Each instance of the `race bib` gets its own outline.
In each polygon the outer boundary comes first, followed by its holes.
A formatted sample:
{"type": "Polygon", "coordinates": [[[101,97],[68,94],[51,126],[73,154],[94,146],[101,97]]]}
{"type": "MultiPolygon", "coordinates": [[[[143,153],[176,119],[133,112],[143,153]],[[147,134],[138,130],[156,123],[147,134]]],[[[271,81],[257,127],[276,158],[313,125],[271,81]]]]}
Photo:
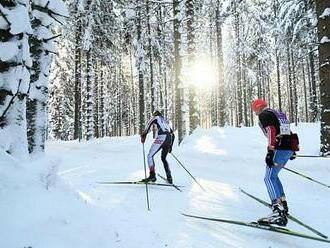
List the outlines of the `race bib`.
{"type": "Polygon", "coordinates": [[[290,128],[290,124],[288,123],[280,123],[280,135],[290,135],[291,132],[290,128]]]}
{"type": "Polygon", "coordinates": [[[281,112],[270,109],[268,110],[275,114],[279,122],[280,126],[280,133],[279,135],[291,135],[290,124],[285,114],[281,112]]]}

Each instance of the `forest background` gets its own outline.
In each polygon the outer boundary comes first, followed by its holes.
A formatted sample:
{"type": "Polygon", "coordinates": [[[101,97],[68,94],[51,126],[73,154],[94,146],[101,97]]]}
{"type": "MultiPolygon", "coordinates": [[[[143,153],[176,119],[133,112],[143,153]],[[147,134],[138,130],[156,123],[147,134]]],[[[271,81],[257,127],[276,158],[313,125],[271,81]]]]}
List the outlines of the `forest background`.
{"type": "Polygon", "coordinates": [[[177,131],[179,144],[199,126],[205,128],[228,125],[239,127],[256,125],[256,119],[249,106],[254,98],[264,98],[270,106],[286,113],[292,123],[305,122],[320,122],[320,155],[328,155],[330,148],[330,63],[330,5],[329,0],[256,0],[115,0],[111,1],[97,0],[0,0],[0,137],[2,150],[19,158],[26,158],[31,154],[44,152],[46,139],[77,140],[89,140],[102,137],[131,135],[140,133],[148,119],[155,110],[161,110],[177,131]]]}

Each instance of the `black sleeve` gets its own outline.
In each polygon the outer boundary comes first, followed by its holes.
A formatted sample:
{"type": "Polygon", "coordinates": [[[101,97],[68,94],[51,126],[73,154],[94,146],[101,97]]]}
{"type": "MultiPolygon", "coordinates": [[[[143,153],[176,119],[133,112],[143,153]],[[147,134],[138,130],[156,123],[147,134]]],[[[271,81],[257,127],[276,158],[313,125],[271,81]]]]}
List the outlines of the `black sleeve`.
{"type": "Polygon", "coordinates": [[[268,111],[264,111],[259,114],[259,120],[262,127],[265,128],[268,126],[274,126],[275,123],[274,122],[273,118],[272,113],[271,113],[268,111]]]}

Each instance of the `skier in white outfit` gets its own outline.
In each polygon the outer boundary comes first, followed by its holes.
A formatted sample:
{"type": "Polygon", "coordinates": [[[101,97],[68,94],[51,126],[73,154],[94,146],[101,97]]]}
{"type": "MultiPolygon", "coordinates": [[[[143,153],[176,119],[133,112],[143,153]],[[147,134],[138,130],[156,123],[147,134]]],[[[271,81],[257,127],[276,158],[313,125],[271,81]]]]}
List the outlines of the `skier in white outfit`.
{"type": "Polygon", "coordinates": [[[149,151],[148,156],[149,177],[141,181],[146,182],[150,182],[148,181],[155,182],[156,180],[155,170],[154,155],[160,150],[162,150],[161,155],[161,159],[163,163],[168,183],[172,184],[173,182],[170,169],[168,163],[166,159],[167,154],[172,151],[172,147],[174,140],[174,135],[173,131],[170,127],[168,122],[162,115],[159,111],[155,111],[152,118],[148,122],[145,128],[141,135],[141,143],[144,143],[147,135],[153,125],[157,125],[158,132],[157,136],[149,151]]]}

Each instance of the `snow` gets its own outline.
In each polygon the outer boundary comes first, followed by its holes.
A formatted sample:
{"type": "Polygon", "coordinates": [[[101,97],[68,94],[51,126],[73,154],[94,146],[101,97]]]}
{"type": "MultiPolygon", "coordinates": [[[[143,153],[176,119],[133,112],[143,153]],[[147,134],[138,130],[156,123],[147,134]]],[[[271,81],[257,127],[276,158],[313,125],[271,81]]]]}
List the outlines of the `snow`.
{"type": "Polygon", "coordinates": [[[0,87],[10,91],[15,94],[17,92],[20,78],[22,80],[20,86],[20,88],[21,92],[26,93],[28,89],[29,73],[29,72],[26,67],[18,66],[17,67],[13,67],[11,68],[6,72],[0,74],[0,87]]]}
{"type": "Polygon", "coordinates": [[[330,16],[330,8],[326,8],[323,12],[319,17],[319,18],[323,19],[327,17],[328,16],[330,16]]]}
{"type": "Polygon", "coordinates": [[[320,41],[321,44],[330,42],[330,40],[327,36],[323,36],[320,41]]]}
{"type": "Polygon", "coordinates": [[[46,5],[47,7],[47,8],[57,14],[64,16],[68,16],[68,10],[65,4],[62,0],[34,0],[34,4],[45,7],[46,5]]]}
{"type": "Polygon", "coordinates": [[[55,20],[50,16],[46,13],[42,12],[38,10],[34,10],[33,9],[32,14],[35,18],[40,20],[41,21],[43,25],[48,26],[49,26],[55,23],[55,20]]]}
{"type": "Polygon", "coordinates": [[[136,14],[134,10],[132,9],[127,9],[125,12],[126,18],[129,20],[134,19],[136,16],[136,14]]]}
{"type": "MultiPolygon", "coordinates": [[[[166,247],[182,248],[219,247],[301,247],[328,247],[328,244],[244,227],[192,219],[179,215],[185,213],[212,217],[252,221],[269,213],[269,209],[239,192],[239,187],[259,197],[269,201],[263,181],[265,148],[267,141],[258,127],[246,128],[214,127],[208,130],[197,129],[194,134],[186,138],[180,147],[174,147],[173,152],[204,187],[206,191],[202,190],[169,154],[168,159],[175,183],[185,186],[182,193],[173,188],[149,186],[150,212],[146,206],[145,187],[141,185],[102,185],[95,182],[106,181],[139,180],[144,176],[142,146],[139,142],[139,136],[103,138],[88,142],[69,141],[71,142],[54,141],[48,142],[46,156],[37,158],[28,163],[22,164],[0,150],[0,230],[1,236],[0,247],[33,247],[62,248],[121,247],[126,248],[141,247],[145,248],[166,247]]],[[[291,214],[325,234],[330,235],[329,210],[329,189],[314,183],[287,171],[282,171],[280,176],[286,191],[291,214]]],[[[310,176],[329,185],[330,168],[328,159],[298,158],[289,162],[288,167],[310,176]]],[[[320,124],[310,124],[302,123],[292,129],[298,132],[302,150],[299,154],[319,154],[319,132],[320,124]]],[[[299,225],[289,221],[288,228],[308,234],[314,235],[299,225]]],[[[155,157],[157,172],[164,174],[159,153],[155,157]]],[[[145,145],[147,153],[152,141],[149,134],[145,145]]]]}
{"type": "Polygon", "coordinates": [[[19,51],[17,41],[15,40],[16,41],[1,42],[0,45],[0,59],[3,61],[7,61],[11,60],[14,56],[16,56],[19,51]]]}
{"type": "Polygon", "coordinates": [[[0,130],[0,151],[9,151],[17,158],[22,160],[26,160],[28,156],[26,135],[27,131],[25,125],[20,126],[20,118],[25,119],[25,112],[21,112],[26,106],[25,101],[18,101],[16,97],[13,102],[11,109],[6,114],[6,118],[12,122],[11,125],[8,125],[0,130]]]}
{"type": "Polygon", "coordinates": [[[10,28],[10,33],[16,35],[14,34],[25,33],[31,33],[32,29],[30,25],[30,20],[25,6],[21,5],[17,5],[16,7],[10,9],[10,10],[5,8],[0,5],[0,11],[6,16],[7,20],[11,23],[10,28]]]}
{"type": "Polygon", "coordinates": [[[53,24],[57,21],[61,22],[61,23],[65,22],[65,17],[68,17],[69,14],[66,6],[62,0],[34,0],[33,3],[38,6],[45,7],[50,11],[54,13],[51,14],[45,13],[41,11],[37,10],[33,10],[32,13],[33,16],[41,21],[44,26],[48,26],[53,24]]]}

